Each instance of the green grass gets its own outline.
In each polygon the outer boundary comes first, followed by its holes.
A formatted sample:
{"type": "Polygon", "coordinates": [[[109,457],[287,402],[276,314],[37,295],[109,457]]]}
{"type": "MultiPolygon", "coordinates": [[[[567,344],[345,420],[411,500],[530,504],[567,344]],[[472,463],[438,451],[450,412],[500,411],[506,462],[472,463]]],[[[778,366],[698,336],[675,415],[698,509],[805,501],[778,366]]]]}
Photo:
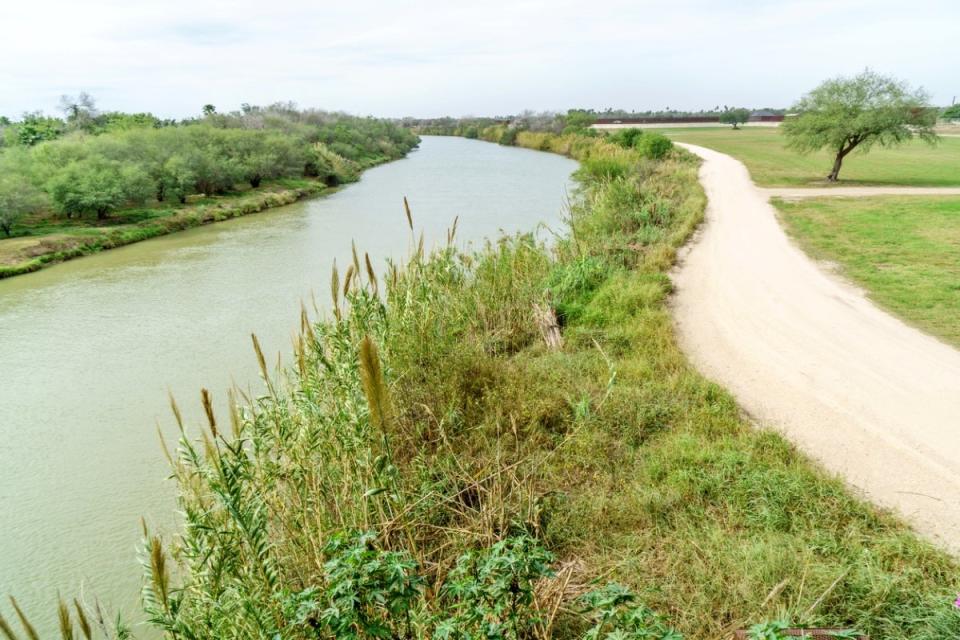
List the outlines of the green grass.
{"type": "MultiPolygon", "coordinates": [[[[832,166],[832,159],[826,151],[803,156],[785,148],[783,135],[777,127],[748,127],[740,130],[729,128],[674,128],[661,131],[675,140],[704,146],[730,155],[744,162],[756,183],[761,186],[830,186],[824,181],[832,166]]],[[[917,140],[893,149],[876,148],[865,154],[854,152],[845,159],[838,184],[858,185],[960,186],[960,138],[943,138],[935,148],[917,140]]]]}
{"type": "Polygon", "coordinates": [[[824,198],[793,202],[775,201],[788,230],[812,256],[832,261],[841,266],[844,274],[867,291],[872,299],[918,327],[960,347],[960,197],[927,197],[824,198]]]}
{"type": "MultiPolygon", "coordinates": [[[[355,281],[340,320],[306,328],[296,370],[243,420],[239,437],[257,444],[244,494],[263,507],[278,538],[270,556],[291,589],[323,582],[322,561],[305,541],[324,540],[341,527],[377,528],[383,545],[408,551],[432,572],[427,582],[436,588],[456,553],[499,539],[517,525],[534,532],[570,569],[573,596],[596,579],[620,581],[692,639],[722,637],[731,629],[764,619],[789,618],[799,624],[857,627],[879,638],[935,639],[960,633],[960,617],[950,603],[960,583],[955,562],[911,533],[901,522],[851,495],[839,480],[827,476],[780,436],[747,425],[730,395],[695,372],[677,346],[667,302],[671,284],[665,272],[702,217],[705,200],[696,178],[697,162],[682,152],[663,162],[642,161],[635,153],[590,140],[521,133],[517,144],[617,163],[623,171],[581,172],[582,191],[571,213],[571,234],[552,254],[526,237],[495,244],[473,256],[444,251],[430,256],[417,255],[383,284],[384,307],[373,296],[374,284],[355,281]],[[389,425],[381,430],[365,408],[356,346],[369,334],[379,344],[389,399],[389,425]],[[535,302],[559,311],[566,345],[560,352],[545,347],[530,313],[535,302]],[[393,493],[379,493],[376,501],[362,499],[373,487],[385,485],[370,469],[389,441],[393,493]]],[[[201,560],[212,549],[236,548],[240,528],[227,509],[193,480],[213,473],[208,463],[185,462],[180,473],[188,511],[199,515],[187,538],[201,560]]],[[[225,611],[276,610],[276,599],[259,591],[252,576],[248,580],[253,606],[239,606],[237,589],[225,594],[225,611]]],[[[210,593],[217,570],[188,559],[188,593],[210,593]]],[[[185,619],[208,620],[214,603],[196,596],[180,609],[185,619]]],[[[576,637],[576,618],[557,623],[555,637],[576,637]]],[[[238,623],[237,614],[224,621],[220,633],[238,623]]],[[[351,277],[364,270],[357,259],[351,277]]],[[[242,548],[223,557],[244,557],[242,548]]]]}
{"type": "Polygon", "coordinates": [[[268,392],[240,403],[232,415],[215,417],[208,398],[210,425],[183,437],[172,457],[185,522],[168,559],[157,539],[149,545],[147,607],[154,624],[176,637],[329,638],[304,611],[324,610],[318,596],[333,585],[337,559],[324,550],[328,542],[357,529],[374,531],[367,549],[401,554],[421,569],[426,588],[406,638],[432,638],[458,558],[525,530],[557,556],[555,577],[543,580],[535,591],[535,610],[552,613],[550,631],[537,637],[582,638],[585,626],[575,598],[599,582],[618,580],[692,640],[728,637],[732,629],[762,620],[789,619],[800,625],[853,626],[881,639],[942,640],[960,635],[960,613],[951,604],[960,586],[957,563],[915,536],[902,522],[852,495],[775,433],[747,424],[731,396],[693,370],[676,343],[668,302],[674,254],[701,221],[705,204],[694,157],[680,151],[659,162],[589,137],[519,134],[516,144],[606,161],[616,171],[580,172],[581,187],[570,212],[570,233],[551,250],[525,236],[504,240],[467,255],[448,247],[426,256],[421,249],[379,281],[359,256],[331,280],[335,317],[312,323],[304,316],[292,367],[274,372],[256,349],[268,392]],[[558,350],[546,347],[535,318],[534,306],[557,310],[565,344],[558,350]]]}

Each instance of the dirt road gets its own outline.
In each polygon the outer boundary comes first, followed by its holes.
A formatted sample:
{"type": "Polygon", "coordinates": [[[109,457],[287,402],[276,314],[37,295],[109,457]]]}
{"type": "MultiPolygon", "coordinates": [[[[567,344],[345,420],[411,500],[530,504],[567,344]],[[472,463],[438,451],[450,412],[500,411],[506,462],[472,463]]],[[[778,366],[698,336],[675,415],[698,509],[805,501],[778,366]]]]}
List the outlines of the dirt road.
{"type": "Polygon", "coordinates": [[[857,289],[828,274],[791,243],[779,225],[766,195],[754,186],[744,165],[729,156],[694,145],[681,145],[705,159],[699,176],[709,199],[706,222],[676,270],[674,313],[682,346],[699,370],[731,391],[743,408],[763,427],[776,428],[831,472],[839,474],[874,502],[899,511],[916,529],[960,554],[960,353],[878,309],[857,289]]]}

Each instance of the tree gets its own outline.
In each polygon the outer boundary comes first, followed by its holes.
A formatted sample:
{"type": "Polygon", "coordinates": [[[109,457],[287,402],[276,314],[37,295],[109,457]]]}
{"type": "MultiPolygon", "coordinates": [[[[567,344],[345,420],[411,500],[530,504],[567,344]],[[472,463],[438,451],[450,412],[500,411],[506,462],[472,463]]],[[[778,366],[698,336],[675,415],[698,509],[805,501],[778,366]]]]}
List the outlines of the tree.
{"type": "Polygon", "coordinates": [[[64,132],[64,124],[62,120],[45,116],[40,112],[24,113],[21,121],[14,126],[16,130],[16,139],[19,144],[26,146],[31,146],[47,140],[57,139],[64,132]]]}
{"type": "Polygon", "coordinates": [[[107,160],[97,157],[92,157],[83,160],[75,161],[66,166],[53,177],[48,185],[48,191],[55,208],[69,217],[73,214],[95,213],[99,221],[106,218],[109,213],[128,202],[144,202],[152,193],[154,186],[146,172],[138,165],[125,165],[117,161],[107,160]]]}
{"type": "Polygon", "coordinates": [[[801,153],[807,153],[826,148],[835,154],[833,166],[827,178],[830,182],[836,182],[844,158],[855,149],[866,152],[875,145],[892,148],[916,136],[932,144],[937,140],[934,128],[938,112],[930,106],[927,95],[922,89],[912,90],[903,82],[891,77],[880,75],[868,69],[853,78],[840,77],[826,81],[803,97],[793,109],[799,114],[784,121],[782,129],[788,140],[787,146],[801,153]]]}
{"type": "Polygon", "coordinates": [[[204,116],[213,116],[216,112],[216,107],[212,104],[205,104],[202,108],[202,112],[204,116]]]}
{"type": "Polygon", "coordinates": [[[739,125],[748,122],[750,115],[750,110],[743,108],[727,108],[720,114],[719,119],[721,123],[732,125],[733,129],[738,129],[739,125]]]}
{"type": "Polygon", "coordinates": [[[942,118],[948,120],[960,120],[960,104],[955,104],[945,109],[941,115],[942,118]]]}
{"type": "Polygon", "coordinates": [[[0,175],[0,227],[7,237],[11,236],[13,225],[26,215],[36,210],[42,206],[43,200],[42,194],[35,188],[22,176],[14,174],[0,175]]]}
{"type": "Polygon", "coordinates": [[[564,126],[563,133],[574,133],[581,132],[590,128],[590,126],[596,122],[596,115],[591,111],[580,109],[570,109],[564,117],[564,126]]]}
{"type": "Polygon", "coordinates": [[[95,119],[98,114],[95,104],[95,100],[88,93],[81,91],[76,97],[67,95],[62,95],[60,99],[60,109],[65,115],[68,125],[77,129],[87,130],[91,128],[95,119]]]}

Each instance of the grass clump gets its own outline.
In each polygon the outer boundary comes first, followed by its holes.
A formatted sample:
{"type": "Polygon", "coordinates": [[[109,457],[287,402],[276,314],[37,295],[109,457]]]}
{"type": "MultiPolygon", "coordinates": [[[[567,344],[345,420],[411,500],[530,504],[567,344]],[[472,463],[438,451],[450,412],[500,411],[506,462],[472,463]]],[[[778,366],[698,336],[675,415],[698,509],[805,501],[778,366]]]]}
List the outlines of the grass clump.
{"type": "Polygon", "coordinates": [[[550,249],[526,236],[506,238],[467,255],[448,246],[428,255],[417,242],[410,260],[379,279],[359,256],[331,280],[334,317],[318,323],[303,317],[291,368],[274,372],[255,345],[267,392],[239,403],[224,422],[210,410],[203,434],[182,436],[172,461],[185,523],[180,535],[167,542],[151,536],[144,557],[148,575],[144,598],[152,623],[171,638],[244,637],[277,638],[660,638],[716,638],[763,620],[863,629],[875,637],[944,638],[960,634],[960,616],[951,602],[960,585],[955,562],[821,472],[777,434],[748,426],[729,395],[691,369],[676,344],[666,300],[671,288],[666,272],[704,213],[695,158],[677,149],[658,161],[600,139],[518,133],[517,143],[562,151],[582,160],[610,156],[630,170],[618,176],[581,170],[567,237],[550,249]],[[563,324],[563,347],[546,346],[535,320],[535,307],[553,308],[563,324]]]}

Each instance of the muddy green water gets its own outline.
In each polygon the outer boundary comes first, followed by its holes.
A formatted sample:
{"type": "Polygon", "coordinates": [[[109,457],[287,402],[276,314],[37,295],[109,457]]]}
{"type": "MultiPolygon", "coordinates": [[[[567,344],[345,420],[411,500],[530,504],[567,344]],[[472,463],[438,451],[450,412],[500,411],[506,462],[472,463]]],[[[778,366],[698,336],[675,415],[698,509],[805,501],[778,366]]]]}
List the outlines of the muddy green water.
{"type": "MultiPolygon", "coordinates": [[[[208,386],[222,402],[232,379],[244,387],[257,384],[257,369],[248,334],[255,331],[268,353],[288,355],[301,304],[315,288],[317,301],[325,307],[332,261],[346,265],[351,239],[377,259],[406,256],[410,240],[402,207],[402,195],[409,197],[416,226],[425,230],[428,244],[440,243],[455,215],[460,217],[458,236],[461,245],[519,231],[533,231],[541,222],[558,231],[574,162],[558,156],[455,138],[428,137],[408,158],[367,171],[360,182],[329,196],[83,258],[33,274],[0,281],[0,596],[13,593],[34,616],[43,637],[53,632],[56,591],[100,599],[127,617],[137,618],[140,569],[136,559],[140,517],[164,531],[175,523],[173,489],[157,439],[156,426],[172,437],[175,430],[167,400],[168,389],[177,397],[190,423],[200,424],[199,387],[208,386]]],[[[4,596],[0,611],[11,613],[4,596]]]]}

